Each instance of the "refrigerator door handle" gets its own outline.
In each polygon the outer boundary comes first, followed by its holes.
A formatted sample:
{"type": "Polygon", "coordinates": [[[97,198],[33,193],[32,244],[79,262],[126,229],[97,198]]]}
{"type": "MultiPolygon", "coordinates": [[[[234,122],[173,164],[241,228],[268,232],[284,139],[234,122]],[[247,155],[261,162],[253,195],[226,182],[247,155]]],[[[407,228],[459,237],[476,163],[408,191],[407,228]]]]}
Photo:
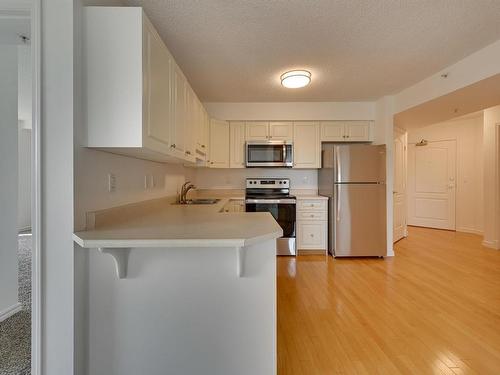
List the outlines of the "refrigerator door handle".
{"type": "Polygon", "coordinates": [[[336,191],[336,208],[337,206],[336,215],[336,220],[339,221],[340,221],[340,201],[341,185],[339,184],[335,186],[337,187],[336,191]]]}

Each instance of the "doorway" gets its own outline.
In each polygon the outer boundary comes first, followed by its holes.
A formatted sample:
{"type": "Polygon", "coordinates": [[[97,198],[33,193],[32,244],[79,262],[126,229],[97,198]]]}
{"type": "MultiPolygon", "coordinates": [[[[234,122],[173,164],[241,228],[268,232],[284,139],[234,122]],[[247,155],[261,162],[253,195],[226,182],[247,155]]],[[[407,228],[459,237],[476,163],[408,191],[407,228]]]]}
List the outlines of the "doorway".
{"type": "Polygon", "coordinates": [[[424,141],[409,144],[408,157],[408,221],[409,225],[451,230],[456,230],[456,188],[456,140],[436,141],[424,141]]]}
{"type": "Polygon", "coordinates": [[[40,263],[39,255],[41,242],[39,229],[40,205],[40,134],[39,130],[40,118],[39,108],[40,68],[39,30],[40,4],[38,0],[32,2],[0,2],[0,173],[2,180],[0,187],[0,206],[2,213],[0,217],[0,374],[38,374],[40,365],[40,263]]]}

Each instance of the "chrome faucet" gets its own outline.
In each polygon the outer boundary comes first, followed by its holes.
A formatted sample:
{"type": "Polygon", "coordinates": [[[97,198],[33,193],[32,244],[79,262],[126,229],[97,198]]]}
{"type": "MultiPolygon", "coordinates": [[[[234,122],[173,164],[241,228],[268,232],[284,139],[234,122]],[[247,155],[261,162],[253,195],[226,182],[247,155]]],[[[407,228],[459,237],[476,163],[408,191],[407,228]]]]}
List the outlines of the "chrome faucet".
{"type": "Polygon", "coordinates": [[[181,204],[185,204],[188,202],[187,199],[187,193],[192,189],[196,187],[189,181],[186,181],[182,186],[180,193],[179,199],[179,203],[181,204]]]}

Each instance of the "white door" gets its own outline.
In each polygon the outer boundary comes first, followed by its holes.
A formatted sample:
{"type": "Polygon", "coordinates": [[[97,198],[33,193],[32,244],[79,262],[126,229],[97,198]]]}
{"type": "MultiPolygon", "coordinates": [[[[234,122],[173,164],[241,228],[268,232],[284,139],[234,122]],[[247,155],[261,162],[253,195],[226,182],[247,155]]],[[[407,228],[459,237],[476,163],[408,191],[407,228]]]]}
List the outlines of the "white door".
{"type": "Polygon", "coordinates": [[[274,140],[293,141],[293,122],[269,122],[269,139],[274,140]]]}
{"type": "Polygon", "coordinates": [[[245,122],[230,122],[230,168],[245,168],[245,122]]]}
{"type": "Polygon", "coordinates": [[[247,122],[246,125],[246,140],[248,141],[259,140],[264,140],[264,141],[268,140],[269,134],[269,123],[267,122],[247,122]]]}
{"type": "Polygon", "coordinates": [[[424,146],[408,145],[408,224],[412,225],[451,230],[455,230],[456,172],[456,140],[429,142],[424,146]]]}
{"type": "Polygon", "coordinates": [[[294,168],[320,168],[321,150],[319,135],[320,130],[319,127],[319,123],[315,122],[295,122],[293,131],[294,133],[294,168]]]}
{"type": "Polygon", "coordinates": [[[393,237],[394,243],[402,238],[407,236],[407,225],[406,194],[407,172],[406,162],[407,134],[405,131],[395,128],[394,131],[394,182],[393,199],[394,203],[393,210],[394,214],[393,225],[393,237]]]}
{"type": "Polygon", "coordinates": [[[210,162],[209,167],[214,168],[229,168],[229,123],[226,121],[212,119],[210,122],[210,162]]]}

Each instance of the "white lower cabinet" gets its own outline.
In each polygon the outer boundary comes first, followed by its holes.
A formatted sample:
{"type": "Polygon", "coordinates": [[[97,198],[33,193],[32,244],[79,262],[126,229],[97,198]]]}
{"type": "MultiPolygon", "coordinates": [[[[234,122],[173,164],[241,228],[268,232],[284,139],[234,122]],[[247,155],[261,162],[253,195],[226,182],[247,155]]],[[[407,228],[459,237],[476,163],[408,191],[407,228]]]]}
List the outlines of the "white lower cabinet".
{"type": "Polygon", "coordinates": [[[326,226],[323,222],[305,221],[297,221],[298,250],[326,250],[326,226]]]}
{"type": "Polygon", "coordinates": [[[299,197],[297,201],[297,210],[296,214],[297,224],[297,249],[306,251],[315,250],[326,251],[327,249],[328,223],[327,216],[327,199],[317,198],[301,198],[299,197]]]}

